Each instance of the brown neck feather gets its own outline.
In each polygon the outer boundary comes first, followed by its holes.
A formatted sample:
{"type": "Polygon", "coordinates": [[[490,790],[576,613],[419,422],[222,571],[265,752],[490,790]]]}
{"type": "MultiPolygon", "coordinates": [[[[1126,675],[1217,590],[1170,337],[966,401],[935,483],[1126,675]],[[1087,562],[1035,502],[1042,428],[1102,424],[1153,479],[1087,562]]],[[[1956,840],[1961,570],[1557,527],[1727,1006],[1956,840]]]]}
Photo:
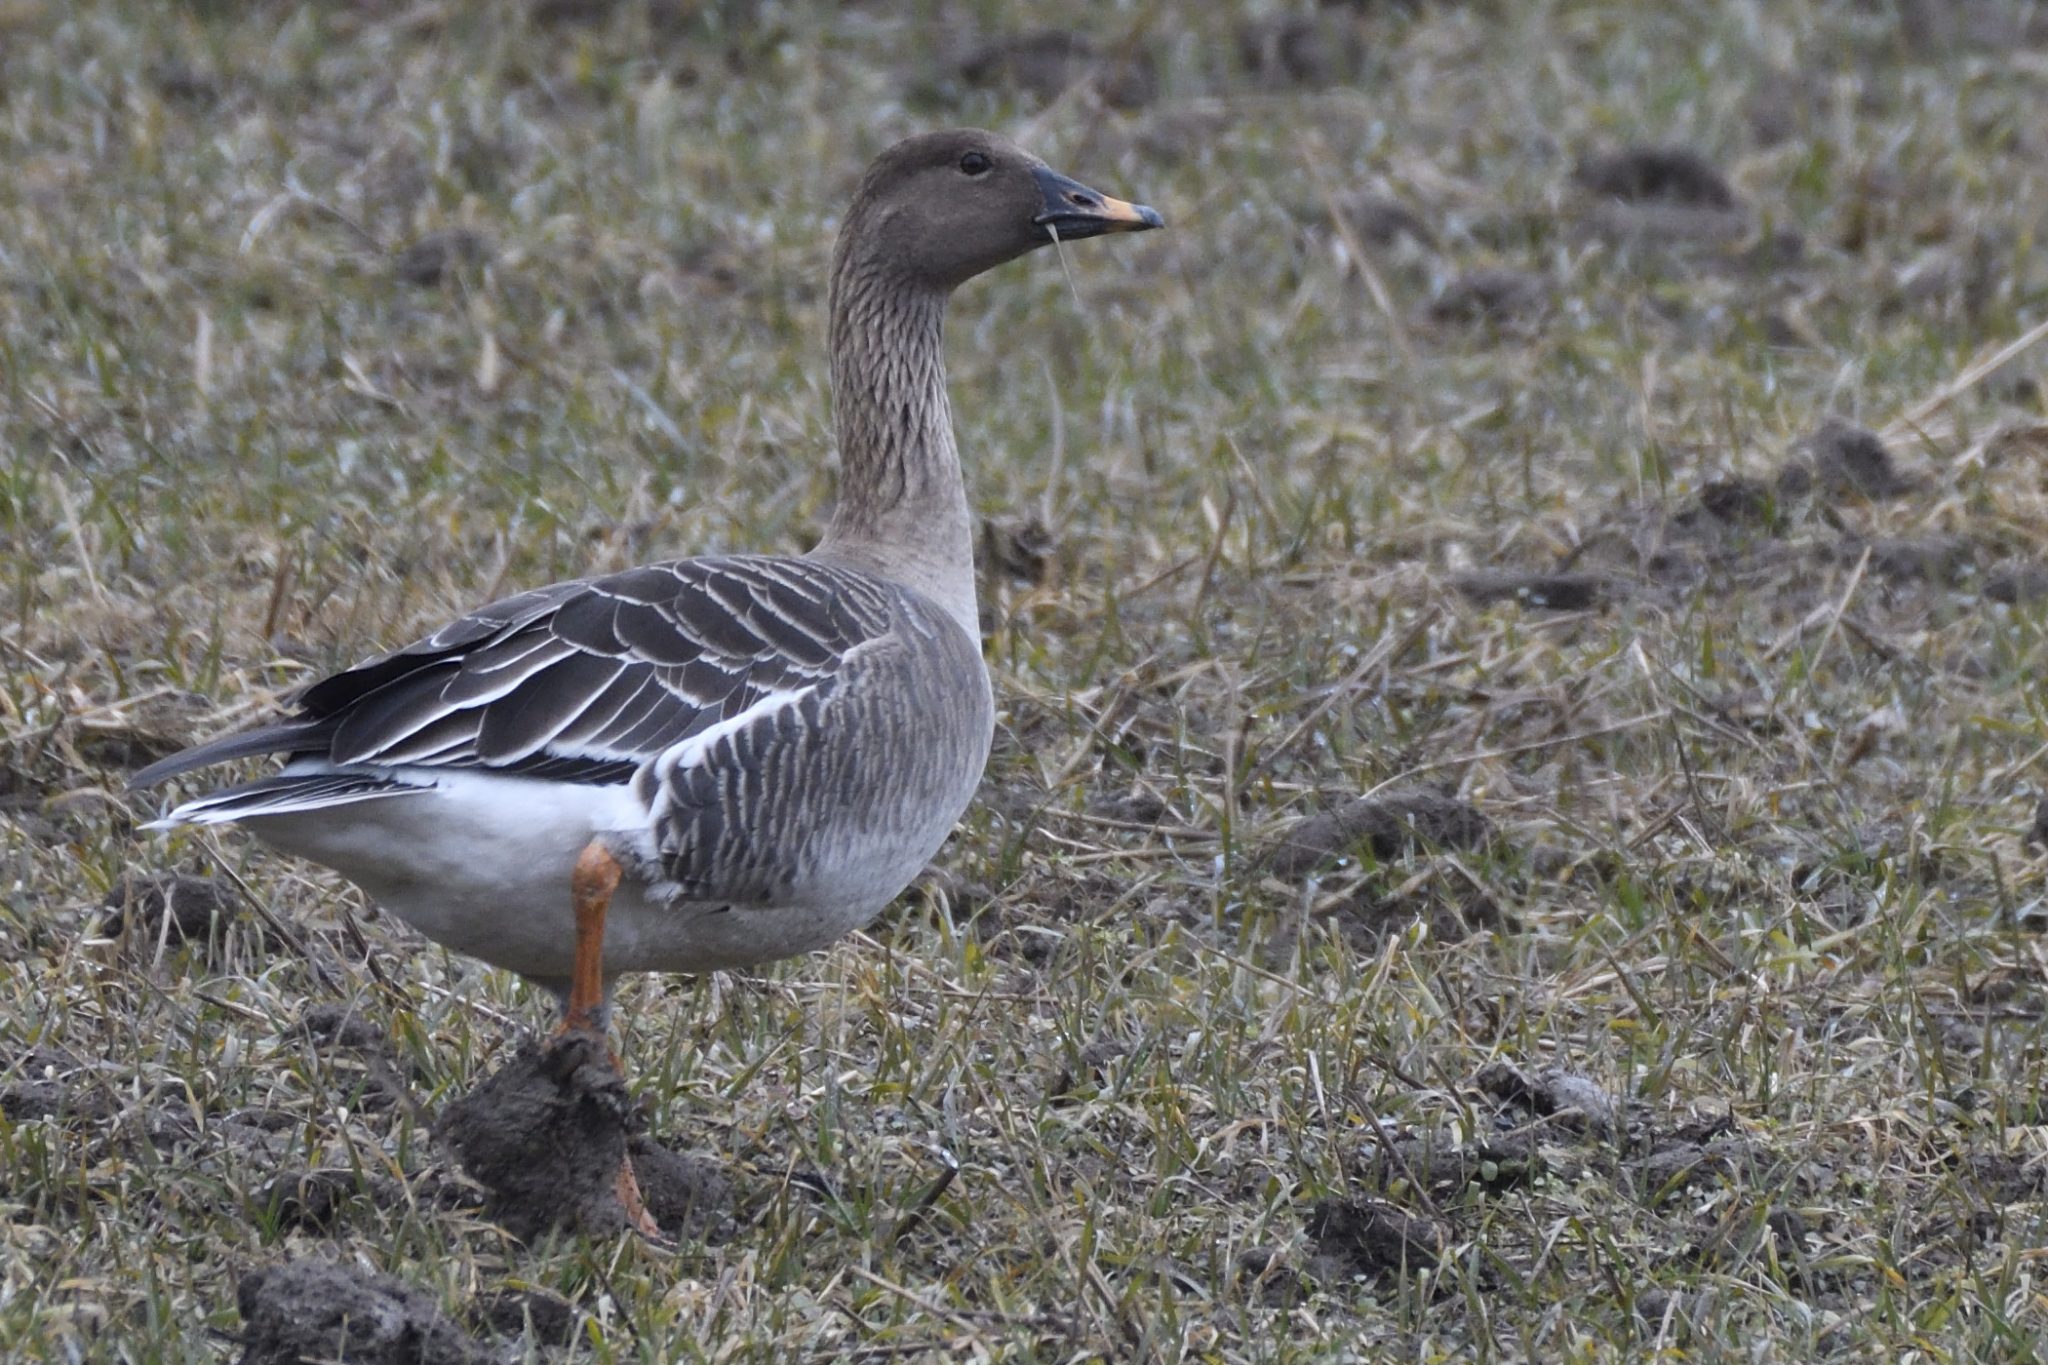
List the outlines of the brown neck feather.
{"type": "Polygon", "coordinates": [[[931,596],[972,631],[976,630],[970,518],[945,386],[942,327],[947,292],[912,281],[880,254],[863,250],[862,220],[850,216],[835,254],[829,305],[829,338],[835,422],[841,461],[839,501],[825,538],[814,554],[881,574],[931,596]]]}

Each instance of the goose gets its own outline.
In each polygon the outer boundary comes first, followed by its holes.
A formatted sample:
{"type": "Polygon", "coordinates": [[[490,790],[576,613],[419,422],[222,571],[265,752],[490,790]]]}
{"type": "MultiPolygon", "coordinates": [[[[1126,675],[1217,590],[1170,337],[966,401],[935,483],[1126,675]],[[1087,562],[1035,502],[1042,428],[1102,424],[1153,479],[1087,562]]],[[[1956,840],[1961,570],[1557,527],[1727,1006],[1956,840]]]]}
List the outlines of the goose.
{"type": "MultiPolygon", "coordinates": [[[[841,466],[837,505],[820,542],[806,555],[728,554],[673,560],[533,589],[474,610],[417,641],[311,684],[284,717],[183,750],[135,774],[135,789],[223,761],[282,754],[282,770],[183,802],[146,827],[241,825],[271,847],[335,870],[429,939],[551,990],[562,1006],[558,1033],[607,1033],[614,982],[628,972],[696,973],[752,965],[821,948],[871,921],[928,863],[972,801],[990,751],[995,708],[980,646],[970,515],[946,390],[941,325],[949,295],[965,281],[1049,243],[1162,227],[1158,212],[1083,187],[993,132],[965,129],[915,135],[882,151],[860,180],[832,252],[828,309],[830,373],[841,466]]],[[[616,1187],[632,1225],[655,1236],[628,1163],[616,1187]]]]}

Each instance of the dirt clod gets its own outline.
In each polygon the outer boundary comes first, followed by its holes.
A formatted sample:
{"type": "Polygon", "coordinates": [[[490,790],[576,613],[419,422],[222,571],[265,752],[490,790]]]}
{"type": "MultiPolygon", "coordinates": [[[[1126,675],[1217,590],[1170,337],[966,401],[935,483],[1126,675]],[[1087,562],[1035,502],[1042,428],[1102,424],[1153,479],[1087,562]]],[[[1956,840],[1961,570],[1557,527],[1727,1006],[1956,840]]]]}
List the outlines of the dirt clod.
{"type": "Polygon", "coordinates": [[[469,1319],[480,1328],[504,1338],[524,1339],[543,1347],[567,1347],[574,1344],[578,1319],[577,1307],[570,1300],[548,1291],[528,1288],[505,1288],[480,1296],[471,1306],[469,1319]]]}
{"type": "Polygon", "coordinates": [[[1485,888],[1462,871],[1440,866],[1411,872],[1405,865],[1397,875],[1369,875],[1350,893],[1320,912],[1343,938],[1365,954],[1377,954],[1389,934],[1401,934],[1418,921],[1428,925],[1430,937],[1438,943],[1457,943],[1481,932],[1514,932],[1516,921],[1485,888]]]}
{"type": "Polygon", "coordinates": [[[553,1227],[606,1236],[628,1226],[615,1190],[624,1157],[630,1149],[648,1211],[665,1230],[700,1234],[730,1199],[730,1184],[706,1163],[668,1151],[640,1135],[642,1118],[601,1037],[581,1032],[526,1042],[510,1061],[444,1110],[435,1127],[436,1136],[453,1150],[466,1173],[489,1191],[488,1211],[518,1237],[531,1237],[553,1227]]]}
{"type": "MultiPolygon", "coordinates": [[[[1352,191],[1335,197],[1334,209],[1349,229],[1365,244],[1381,248],[1392,247],[1405,237],[1424,247],[1434,247],[1437,241],[1436,234],[1418,213],[1399,200],[1370,191],[1352,191]]],[[[1308,215],[1311,221],[1326,221],[1332,207],[1319,202],[1308,215]]]]}
{"type": "Polygon", "coordinates": [[[1504,268],[1486,268],[1469,272],[1451,281],[1430,305],[1430,316],[1437,322],[1502,322],[1531,320],[1549,307],[1553,287],[1547,277],[1534,272],[1504,268]]]}
{"type": "Polygon", "coordinates": [[[493,254],[491,242],[482,234],[469,228],[450,228],[427,233],[402,250],[393,261],[393,272],[400,281],[421,288],[433,288],[460,272],[476,270],[489,262],[493,254]]]}
{"type": "Polygon", "coordinates": [[[1035,517],[1018,519],[984,518],[982,525],[983,564],[988,572],[1002,574],[1015,581],[1035,586],[1045,583],[1058,543],[1057,536],[1035,517]]]}
{"type": "Polygon", "coordinates": [[[1320,1253],[1346,1266],[1353,1273],[1371,1276],[1435,1267],[1451,1239],[1446,1229],[1430,1218],[1413,1215],[1382,1199],[1323,1200],[1312,1209],[1306,1231],[1316,1242],[1320,1253]]]}
{"type": "Polygon", "coordinates": [[[1718,208],[1733,208],[1739,200],[1719,170],[1703,155],[1686,147],[1639,145],[1584,158],[1574,172],[1574,179],[1590,193],[1631,202],[1653,201],[1718,208]]]}
{"type": "Polygon", "coordinates": [[[217,74],[186,61],[166,58],[151,64],[147,71],[151,86],[168,101],[203,109],[210,108],[218,102],[222,94],[222,82],[217,74]]]}
{"type": "Polygon", "coordinates": [[[1533,608],[1566,611],[1591,609],[1598,606],[1612,594],[1614,585],[1599,574],[1496,571],[1477,571],[1456,576],[1452,581],[1457,590],[1474,602],[1484,604],[1502,601],[1516,601],[1533,608]]]}
{"type": "Polygon", "coordinates": [[[1293,1302],[1305,1291],[1303,1276],[1283,1249],[1256,1245],[1241,1252],[1232,1269],[1233,1279],[1240,1286],[1254,1293],[1260,1302],[1271,1305],[1283,1305],[1293,1302]]]}
{"type": "Polygon", "coordinates": [[[89,1122],[111,1118],[115,1111],[113,1103],[103,1093],[53,1079],[35,1079],[8,1083],[0,1087],[0,1115],[16,1124],[46,1119],[89,1122]]]}
{"type": "Polygon", "coordinates": [[[1711,482],[1703,487],[1698,496],[1700,508],[1719,521],[1730,525],[1769,525],[1776,517],[1776,498],[1772,490],[1758,481],[1740,477],[1732,477],[1711,482]]]}
{"type": "Polygon", "coordinates": [[[1650,1152],[1630,1163],[1639,1196],[1654,1198],[1686,1188],[1700,1180],[1731,1175],[1752,1156],[1749,1145],[1739,1138],[1725,1137],[1704,1141],[1672,1139],[1661,1142],[1650,1152]]]}
{"type": "Polygon", "coordinates": [[[497,1359],[442,1313],[431,1297],[395,1278],[314,1259],[300,1259],[248,1272],[238,1284],[237,1303],[243,1322],[241,1365],[300,1365],[307,1361],[338,1361],[353,1365],[482,1365],[497,1359]]]}
{"type": "Polygon", "coordinates": [[[1890,451],[1875,433],[1839,419],[1831,418],[1800,444],[1810,463],[1811,478],[1821,489],[1836,495],[1848,495],[1874,499],[1889,499],[1908,493],[1917,485],[1896,470],[1890,451]]]}
{"type": "Polygon", "coordinates": [[[644,1203],[655,1222],[666,1234],[715,1241],[727,1231],[736,1190],[718,1162],[670,1149],[645,1136],[636,1136],[628,1145],[644,1203]]]}
{"type": "Polygon", "coordinates": [[[1662,1289],[1650,1289],[1638,1295],[1632,1304],[1634,1313],[1648,1327],[1662,1331],[1667,1327],[1683,1333],[1690,1325],[1688,1316],[1706,1296],[1662,1289]]]}
{"type": "Polygon", "coordinates": [[[1167,801],[1156,792],[1137,788],[1127,793],[1106,797],[1092,804],[1090,810],[1092,814],[1142,825],[1156,825],[1166,817],[1170,809],[1167,801]]]}
{"type": "Polygon", "coordinates": [[[1300,877],[1327,862],[1353,856],[1363,847],[1379,860],[1390,860],[1423,845],[1445,848],[1473,848],[1485,842],[1492,835],[1492,823],[1470,803],[1425,787],[1396,788],[1371,797],[1357,797],[1300,822],[1272,846],[1267,855],[1267,871],[1282,878],[1300,877]]]}
{"type": "Polygon", "coordinates": [[[382,1052],[387,1045],[383,1032],[354,1006],[335,1002],[324,1002],[307,1007],[295,1024],[296,1031],[315,1044],[344,1050],[382,1052]]]}
{"type": "MultiPolygon", "coordinates": [[[[1973,566],[1974,548],[1970,540],[1964,536],[1935,534],[1927,536],[1878,538],[1868,544],[1871,571],[1881,577],[1896,580],[1954,584],[1966,577],[1973,566]]],[[[1862,548],[1851,545],[1843,547],[1860,557],[1862,548]]]]}
{"type": "Polygon", "coordinates": [[[1497,1060],[1482,1067],[1475,1077],[1475,1085],[1494,1098],[1523,1108],[1540,1117],[1558,1120],[1565,1126],[1602,1139],[1619,1131],[1623,1107],[1614,1096],[1585,1075],[1555,1066],[1527,1072],[1509,1062],[1497,1060]]]}
{"type": "Polygon", "coordinates": [[[1448,1198],[1472,1185],[1492,1193],[1528,1184],[1543,1174],[1547,1166],[1534,1134],[1525,1130],[1461,1145],[1448,1131],[1404,1138],[1373,1148],[1359,1158],[1360,1178],[1374,1188],[1393,1191],[1405,1186],[1419,1187],[1436,1199],[1448,1198]]]}
{"type": "Polygon", "coordinates": [[[523,1043],[514,1058],[446,1108],[436,1124],[436,1136],[453,1148],[465,1172],[490,1192],[489,1212],[517,1236],[528,1238],[557,1225],[603,1235],[624,1229],[627,1217],[615,1194],[615,1182],[640,1118],[619,1072],[609,1063],[604,1039],[583,1032],[523,1043]]]}
{"type": "Polygon", "coordinates": [[[114,915],[112,931],[133,945],[147,945],[163,939],[172,943],[205,942],[239,914],[242,900],[232,885],[221,879],[184,874],[126,875],[108,893],[104,905],[114,915]]]}
{"type": "Polygon", "coordinates": [[[322,1168],[283,1174],[269,1181],[253,1194],[252,1207],[267,1214],[282,1229],[321,1233],[332,1232],[341,1223],[350,1202],[358,1197],[383,1204],[402,1195],[396,1182],[386,1178],[362,1176],[347,1168],[322,1168]]]}
{"type": "Polygon", "coordinates": [[[1951,1164],[1965,1172],[1964,1181],[1974,1194],[1990,1204],[2009,1204],[2038,1197],[2048,1182],[2048,1171],[2037,1160],[2019,1158],[2000,1151],[1984,1150],[1969,1152],[1953,1159],[1951,1164]]]}
{"type": "Polygon", "coordinates": [[[1112,1063],[1130,1052],[1129,1044],[1115,1037],[1100,1037],[1083,1047],[1077,1056],[1062,1068],[1048,1090],[1049,1097],[1064,1098],[1074,1095],[1078,1088],[1098,1085],[1107,1080],[1112,1063]]]}
{"type": "Polygon", "coordinates": [[[2027,603],[2048,596],[2048,564],[2028,561],[2002,565],[1987,573],[1983,589],[1987,597],[1994,601],[2009,604],[2027,603]]]}

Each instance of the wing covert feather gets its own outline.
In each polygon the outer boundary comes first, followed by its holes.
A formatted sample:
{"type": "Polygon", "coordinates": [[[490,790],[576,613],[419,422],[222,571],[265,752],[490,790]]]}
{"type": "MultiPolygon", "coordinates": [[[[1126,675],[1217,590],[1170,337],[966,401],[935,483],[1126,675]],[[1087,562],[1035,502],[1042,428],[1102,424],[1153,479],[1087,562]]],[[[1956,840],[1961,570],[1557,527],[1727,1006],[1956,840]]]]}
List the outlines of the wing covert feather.
{"type": "Polygon", "coordinates": [[[844,654],[892,628],[888,589],[858,575],[806,561],[735,556],[679,561],[537,590],[481,608],[416,643],[324,680],[301,696],[303,714],[333,736],[327,756],[340,763],[484,769],[607,782],[691,735],[740,714],[769,694],[828,683],[844,654]]]}

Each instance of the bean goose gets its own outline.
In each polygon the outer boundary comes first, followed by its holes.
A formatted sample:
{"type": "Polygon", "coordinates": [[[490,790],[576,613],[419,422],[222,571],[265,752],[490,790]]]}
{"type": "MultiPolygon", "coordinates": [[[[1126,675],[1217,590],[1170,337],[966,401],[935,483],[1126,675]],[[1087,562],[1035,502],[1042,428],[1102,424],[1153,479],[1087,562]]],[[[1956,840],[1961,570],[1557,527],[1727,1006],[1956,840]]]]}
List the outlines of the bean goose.
{"type": "MultiPolygon", "coordinates": [[[[942,311],[955,286],[1046,243],[1161,226],[1158,213],[1086,189],[993,133],[964,129],[915,136],[884,151],[862,178],[837,240],[831,267],[828,341],[842,467],[839,503],[821,543],[806,556],[732,555],[677,560],[536,589],[475,610],[419,641],[312,684],[289,717],[188,749],[136,774],[137,787],[221,761],[280,753],[282,771],[180,804],[152,826],[242,824],[273,847],[333,868],[434,941],[549,987],[563,1002],[562,1030],[605,1030],[613,981],[632,971],[698,972],[757,963],[816,949],[869,922],[928,862],[972,799],[990,749],[994,709],[979,646],[969,511],[951,423],[941,344],[942,311]]],[[[652,1231],[627,1167],[619,1194],[638,1227],[652,1231]]]]}

